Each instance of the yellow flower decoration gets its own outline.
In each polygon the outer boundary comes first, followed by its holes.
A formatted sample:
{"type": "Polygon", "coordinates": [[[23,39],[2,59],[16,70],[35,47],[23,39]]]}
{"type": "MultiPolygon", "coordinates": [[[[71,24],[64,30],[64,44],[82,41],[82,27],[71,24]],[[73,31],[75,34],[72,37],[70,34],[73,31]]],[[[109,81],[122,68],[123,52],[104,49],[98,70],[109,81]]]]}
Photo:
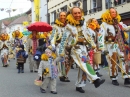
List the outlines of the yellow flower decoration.
{"type": "MultiPolygon", "coordinates": [[[[41,60],[48,61],[48,57],[45,53],[41,55],[41,60]]],[[[55,60],[56,56],[56,55],[53,51],[52,53],[52,56],[55,60]]]]}
{"type": "MultiPolygon", "coordinates": [[[[40,38],[40,34],[38,33],[37,32],[36,38],[39,39],[40,38]]],[[[32,34],[31,35],[30,33],[29,38],[32,39],[32,34]]]]}
{"type": "Polygon", "coordinates": [[[128,33],[126,32],[124,32],[125,39],[128,40],[128,33]]]}
{"type": "Polygon", "coordinates": [[[57,19],[56,19],[55,23],[58,27],[59,26],[63,27],[64,25],[65,24],[61,22],[57,19]]]}
{"type": "MultiPolygon", "coordinates": [[[[110,14],[110,11],[108,10],[104,13],[103,13],[101,17],[103,23],[104,22],[105,22],[112,25],[113,23],[113,21],[111,20],[113,20],[110,14]]],[[[119,14],[117,12],[117,14],[116,18],[119,23],[121,19],[121,18],[119,14]]]]}
{"type": "MultiPolygon", "coordinates": [[[[23,36],[22,32],[21,31],[18,37],[18,38],[22,38],[23,36]]],[[[15,30],[12,34],[12,37],[15,38],[16,38],[15,30]]]]}
{"type": "MultiPolygon", "coordinates": [[[[73,14],[69,14],[67,17],[67,23],[68,23],[75,26],[80,24],[80,22],[75,20],[73,16],[71,15],[73,14]]],[[[82,21],[84,18],[81,18],[82,21]]]]}

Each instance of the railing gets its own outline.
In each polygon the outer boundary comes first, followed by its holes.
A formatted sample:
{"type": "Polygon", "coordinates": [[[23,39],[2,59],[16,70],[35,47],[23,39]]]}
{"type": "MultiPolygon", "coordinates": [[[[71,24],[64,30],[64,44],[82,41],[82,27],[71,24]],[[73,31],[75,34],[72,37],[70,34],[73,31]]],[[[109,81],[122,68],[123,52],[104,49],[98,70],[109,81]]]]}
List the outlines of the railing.
{"type": "Polygon", "coordinates": [[[116,6],[121,5],[125,3],[130,3],[130,0],[123,0],[123,2],[120,1],[122,0],[118,0],[118,2],[114,1],[114,5],[116,6]]]}

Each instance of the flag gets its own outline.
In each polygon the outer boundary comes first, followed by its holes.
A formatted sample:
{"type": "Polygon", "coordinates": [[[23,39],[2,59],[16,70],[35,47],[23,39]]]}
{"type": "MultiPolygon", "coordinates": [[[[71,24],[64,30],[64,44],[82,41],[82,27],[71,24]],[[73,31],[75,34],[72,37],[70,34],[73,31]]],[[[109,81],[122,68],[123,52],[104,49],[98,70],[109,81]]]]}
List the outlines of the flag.
{"type": "Polygon", "coordinates": [[[40,0],[34,0],[34,4],[35,14],[35,21],[39,21],[39,12],[40,4],[40,0]]]}

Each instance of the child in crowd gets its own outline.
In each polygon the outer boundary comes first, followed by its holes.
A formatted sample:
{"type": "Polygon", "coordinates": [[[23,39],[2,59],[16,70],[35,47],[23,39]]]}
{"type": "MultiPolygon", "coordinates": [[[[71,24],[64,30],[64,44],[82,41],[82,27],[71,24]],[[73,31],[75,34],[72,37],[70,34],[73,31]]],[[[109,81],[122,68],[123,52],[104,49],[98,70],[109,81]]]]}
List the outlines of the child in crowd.
{"type": "Polygon", "coordinates": [[[21,68],[21,72],[24,73],[24,64],[26,62],[26,59],[28,56],[27,52],[24,50],[24,45],[20,45],[20,48],[19,51],[17,52],[16,57],[17,57],[17,63],[18,63],[18,73],[20,73],[20,68],[21,68]],[[23,60],[25,60],[24,62],[23,60]],[[23,62],[22,61],[23,61],[23,62]]]}
{"type": "Polygon", "coordinates": [[[52,49],[51,51],[48,47],[45,51],[45,54],[42,54],[41,59],[41,60],[38,71],[38,75],[42,78],[44,78],[42,85],[40,88],[40,89],[42,93],[46,93],[46,89],[50,83],[50,85],[51,93],[53,94],[57,94],[56,89],[56,79],[58,72],[57,74],[56,60],[55,61],[53,60],[57,57],[56,56],[52,51],[52,49]]]}

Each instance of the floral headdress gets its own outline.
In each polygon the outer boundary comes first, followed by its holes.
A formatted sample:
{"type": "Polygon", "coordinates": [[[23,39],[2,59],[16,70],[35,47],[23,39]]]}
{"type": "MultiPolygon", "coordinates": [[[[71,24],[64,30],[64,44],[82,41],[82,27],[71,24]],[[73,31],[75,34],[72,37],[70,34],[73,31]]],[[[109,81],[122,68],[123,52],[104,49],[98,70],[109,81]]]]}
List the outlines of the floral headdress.
{"type": "MultiPolygon", "coordinates": [[[[105,22],[112,25],[113,24],[113,20],[110,14],[110,10],[108,10],[104,13],[103,13],[101,17],[103,23],[104,22],[105,22]]],[[[116,18],[119,23],[121,19],[121,18],[119,14],[117,12],[117,14],[116,18]]]]}
{"type": "MultiPolygon", "coordinates": [[[[23,36],[22,32],[19,31],[19,35],[18,38],[22,38],[23,36]]],[[[12,33],[12,37],[15,38],[16,38],[16,31],[15,31],[12,33]]]]}

